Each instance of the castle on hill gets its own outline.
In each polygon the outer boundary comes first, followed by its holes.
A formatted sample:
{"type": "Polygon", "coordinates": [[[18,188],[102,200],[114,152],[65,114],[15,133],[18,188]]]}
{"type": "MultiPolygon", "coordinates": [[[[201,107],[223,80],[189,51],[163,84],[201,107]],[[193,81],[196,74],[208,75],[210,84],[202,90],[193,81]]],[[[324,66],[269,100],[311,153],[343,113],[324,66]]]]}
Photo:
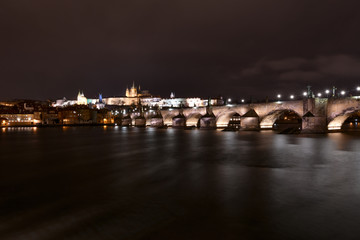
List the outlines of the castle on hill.
{"type": "MultiPolygon", "coordinates": [[[[54,107],[61,107],[75,105],[92,105],[98,108],[102,108],[106,105],[128,106],[140,104],[146,106],[157,106],[161,108],[164,107],[203,107],[208,105],[208,99],[194,98],[176,98],[173,92],[170,94],[170,98],[162,98],[159,96],[153,96],[146,90],[141,90],[140,85],[136,86],[134,81],[131,88],[127,87],[125,91],[125,96],[113,97],[104,97],[104,99],[100,93],[99,98],[94,99],[86,98],[83,91],[79,91],[77,96],[77,100],[68,100],[65,98],[57,100],[53,104],[54,107]]],[[[223,99],[211,99],[211,105],[223,105],[223,99]]]]}

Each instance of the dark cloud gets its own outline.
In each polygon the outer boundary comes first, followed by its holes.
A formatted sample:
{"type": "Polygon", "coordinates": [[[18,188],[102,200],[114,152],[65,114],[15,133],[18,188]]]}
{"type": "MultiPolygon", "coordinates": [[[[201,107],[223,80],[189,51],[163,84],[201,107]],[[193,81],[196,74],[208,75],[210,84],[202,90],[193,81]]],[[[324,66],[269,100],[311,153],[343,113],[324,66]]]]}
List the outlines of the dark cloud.
{"type": "Polygon", "coordinates": [[[337,85],[351,89],[360,83],[360,58],[348,55],[331,55],[329,56],[320,56],[313,58],[288,58],[276,60],[262,60],[249,67],[242,70],[240,76],[244,78],[252,79],[253,81],[257,81],[257,79],[266,79],[279,89],[288,89],[289,91],[293,91],[299,87],[305,88],[306,85],[312,85],[318,88],[331,87],[329,86],[337,85]]]}
{"type": "Polygon", "coordinates": [[[309,82],[317,80],[322,78],[324,76],[320,73],[315,71],[302,71],[299,70],[295,71],[290,71],[282,73],[279,74],[279,80],[292,81],[300,81],[309,82]]]}
{"type": "Polygon", "coordinates": [[[258,96],[271,95],[275,88],[283,90],[296,89],[308,82],[314,85],[340,84],[352,86],[357,83],[360,48],[358,1],[322,0],[276,0],[272,1],[256,0],[237,1],[233,0],[181,0],[166,1],[162,0],[105,1],[83,0],[76,1],[70,0],[1,0],[0,5],[0,78],[2,83],[0,98],[30,97],[37,98],[74,97],[79,89],[84,89],[86,95],[95,96],[99,91],[106,95],[122,95],[125,87],[135,81],[154,93],[167,96],[171,90],[182,96],[206,96],[222,94],[232,96],[258,96]]]}
{"type": "Polygon", "coordinates": [[[316,79],[322,76],[360,77],[360,58],[355,57],[347,55],[335,55],[333,56],[320,56],[313,59],[297,58],[289,58],[278,60],[267,60],[269,61],[262,60],[258,62],[253,66],[242,70],[242,75],[247,76],[254,76],[264,74],[271,72],[275,74],[279,72],[279,76],[283,79],[286,79],[286,76],[300,75],[304,75],[306,81],[307,75],[308,75],[310,79],[316,79]],[[312,69],[307,71],[303,69],[312,69]]]}
{"type": "Polygon", "coordinates": [[[273,70],[290,70],[297,69],[301,68],[305,66],[309,63],[309,61],[303,58],[289,58],[287,59],[270,61],[266,61],[265,66],[273,70]]]}
{"type": "Polygon", "coordinates": [[[346,78],[350,78],[354,77],[360,79],[360,58],[357,58],[346,55],[335,55],[337,56],[324,57],[320,57],[316,59],[316,63],[317,67],[321,73],[328,75],[333,75],[346,78]]]}

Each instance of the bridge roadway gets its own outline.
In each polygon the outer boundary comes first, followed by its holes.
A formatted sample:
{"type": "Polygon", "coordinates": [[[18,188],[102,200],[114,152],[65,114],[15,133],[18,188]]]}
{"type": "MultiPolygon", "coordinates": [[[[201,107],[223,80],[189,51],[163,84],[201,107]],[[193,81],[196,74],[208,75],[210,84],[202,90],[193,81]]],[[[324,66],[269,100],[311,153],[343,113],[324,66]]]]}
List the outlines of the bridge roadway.
{"type": "MultiPolygon", "coordinates": [[[[246,129],[272,129],[274,124],[285,111],[296,113],[302,120],[302,128],[303,132],[323,132],[335,130],[340,130],[347,119],[353,115],[360,112],[360,98],[353,97],[349,98],[305,98],[301,100],[268,102],[261,103],[243,104],[220,106],[215,106],[211,107],[212,115],[205,107],[180,109],[173,109],[161,110],[162,119],[162,123],[169,126],[175,126],[174,118],[182,111],[186,126],[197,126],[200,120],[205,117],[209,119],[214,118],[207,126],[220,128],[228,126],[229,121],[235,113],[241,115],[241,128],[246,129]],[[207,112],[211,115],[206,114],[207,112]]],[[[154,115],[146,114],[145,117],[146,121],[146,125],[151,125],[151,119],[154,115]]]]}

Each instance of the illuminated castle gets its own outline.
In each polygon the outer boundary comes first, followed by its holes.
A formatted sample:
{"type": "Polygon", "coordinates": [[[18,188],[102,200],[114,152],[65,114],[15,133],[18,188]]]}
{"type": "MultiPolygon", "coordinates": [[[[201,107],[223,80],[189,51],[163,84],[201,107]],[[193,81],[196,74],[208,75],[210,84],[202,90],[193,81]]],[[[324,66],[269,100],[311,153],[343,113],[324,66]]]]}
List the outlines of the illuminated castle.
{"type": "Polygon", "coordinates": [[[80,105],[87,105],[87,99],[84,95],[84,93],[79,91],[77,98],[77,104],[80,105]]]}
{"type": "Polygon", "coordinates": [[[126,97],[138,97],[138,90],[139,90],[140,93],[140,85],[137,90],[136,86],[135,88],[134,81],[133,84],[131,88],[130,87],[130,91],[127,87],[126,90],[126,97]]]}

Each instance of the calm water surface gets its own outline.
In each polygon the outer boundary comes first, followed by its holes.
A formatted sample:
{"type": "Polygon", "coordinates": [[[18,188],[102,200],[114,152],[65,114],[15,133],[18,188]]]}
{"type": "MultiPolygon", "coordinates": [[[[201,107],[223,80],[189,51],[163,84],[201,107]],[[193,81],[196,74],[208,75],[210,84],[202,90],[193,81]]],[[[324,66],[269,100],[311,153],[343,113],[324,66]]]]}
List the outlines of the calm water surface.
{"type": "Polygon", "coordinates": [[[0,133],[0,240],[15,239],[37,240],[54,239],[162,239],[170,240],[177,239],[360,239],[360,135],[354,135],[337,133],[325,135],[281,135],[270,132],[228,132],[195,130],[189,131],[170,129],[158,130],[154,129],[85,127],[74,128],[2,129],[0,133]]]}

